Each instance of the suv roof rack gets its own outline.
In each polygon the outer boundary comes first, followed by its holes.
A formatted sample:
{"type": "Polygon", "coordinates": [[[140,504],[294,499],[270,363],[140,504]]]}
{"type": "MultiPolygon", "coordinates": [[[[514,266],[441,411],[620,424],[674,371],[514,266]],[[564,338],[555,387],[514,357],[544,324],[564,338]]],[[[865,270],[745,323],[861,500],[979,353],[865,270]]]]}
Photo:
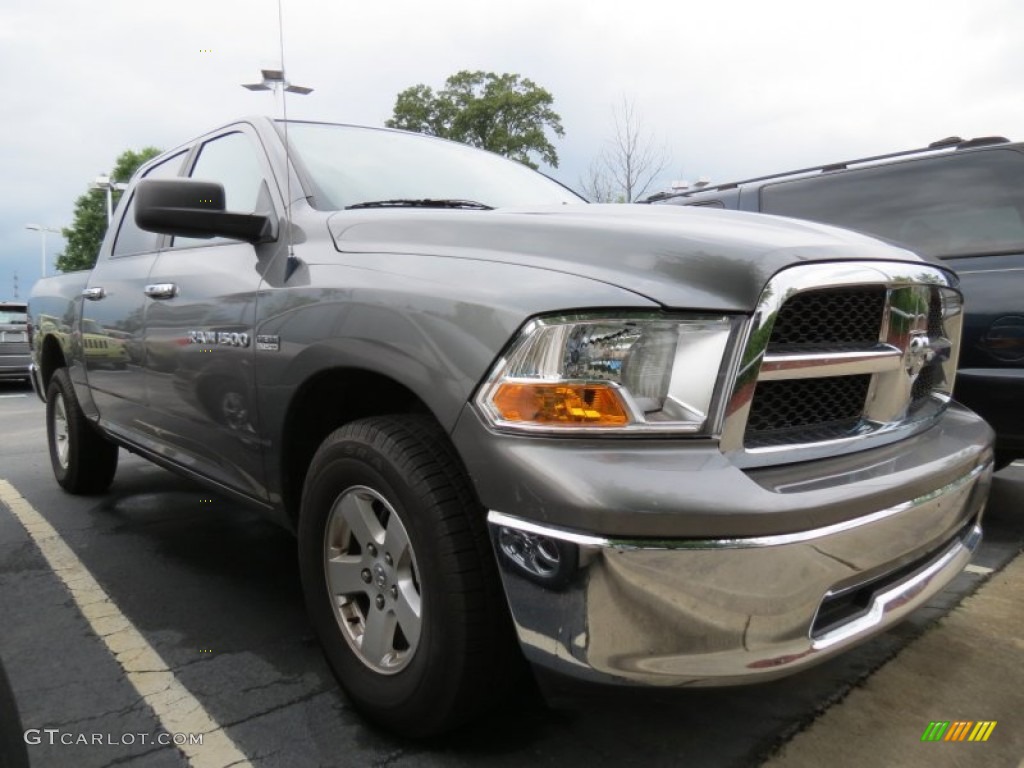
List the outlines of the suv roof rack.
{"type": "Polygon", "coordinates": [[[824,172],[846,170],[848,166],[952,148],[959,150],[1005,143],[1009,143],[1009,139],[999,136],[982,137],[966,140],[955,135],[933,142],[925,147],[872,156],[851,160],[814,166],[796,170],[745,179],[740,181],[678,192],[659,192],[645,198],[642,202],[654,202],[671,198],[688,196],[698,192],[722,191],[736,188],[740,185],[815,172],[824,172]]]}

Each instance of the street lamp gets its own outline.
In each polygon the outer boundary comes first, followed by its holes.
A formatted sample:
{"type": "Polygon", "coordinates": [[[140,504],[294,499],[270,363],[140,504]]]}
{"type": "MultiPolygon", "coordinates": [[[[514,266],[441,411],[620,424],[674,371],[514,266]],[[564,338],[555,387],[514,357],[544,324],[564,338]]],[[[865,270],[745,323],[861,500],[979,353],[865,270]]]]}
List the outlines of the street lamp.
{"type": "Polygon", "coordinates": [[[112,220],[113,205],[112,204],[112,193],[115,189],[121,191],[127,188],[127,184],[122,182],[113,182],[108,175],[104,174],[96,177],[95,181],[89,186],[93,189],[102,190],[106,190],[106,195],[108,227],[112,220]]]}
{"type": "Polygon", "coordinates": [[[40,233],[41,250],[41,267],[42,277],[46,277],[46,232],[61,234],[61,230],[56,228],[48,227],[36,224],[28,224],[24,227],[28,230],[37,231],[40,233]]]}
{"type": "Polygon", "coordinates": [[[283,88],[284,92],[295,93],[301,95],[307,95],[313,91],[312,88],[290,84],[285,78],[284,69],[261,69],[262,82],[258,83],[242,84],[242,87],[252,91],[264,91],[273,90],[276,94],[278,87],[283,88]]]}

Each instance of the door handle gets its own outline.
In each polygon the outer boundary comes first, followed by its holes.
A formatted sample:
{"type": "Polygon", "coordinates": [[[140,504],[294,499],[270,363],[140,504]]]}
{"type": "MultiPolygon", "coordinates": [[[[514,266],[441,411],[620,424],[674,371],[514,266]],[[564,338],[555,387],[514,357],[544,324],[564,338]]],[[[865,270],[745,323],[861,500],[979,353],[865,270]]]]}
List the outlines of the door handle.
{"type": "Polygon", "coordinates": [[[105,290],[101,287],[91,287],[89,288],[83,289],[81,295],[86,299],[93,301],[97,301],[105,298],[105,290]]]}
{"type": "Polygon", "coordinates": [[[178,293],[178,288],[176,284],[172,283],[146,284],[144,291],[145,295],[154,299],[167,299],[174,298],[178,293]]]}

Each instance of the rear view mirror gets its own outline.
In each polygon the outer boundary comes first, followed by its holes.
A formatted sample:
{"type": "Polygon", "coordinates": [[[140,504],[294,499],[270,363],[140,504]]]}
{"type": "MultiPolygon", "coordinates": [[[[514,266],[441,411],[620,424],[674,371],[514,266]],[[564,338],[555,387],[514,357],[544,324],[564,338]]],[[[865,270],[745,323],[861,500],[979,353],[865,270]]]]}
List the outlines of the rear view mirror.
{"type": "Polygon", "coordinates": [[[222,184],[191,179],[143,179],[135,186],[135,222],[142,230],[168,235],[205,238],[221,236],[241,240],[255,244],[274,240],[276,236],[274,221],[270,216],[229,212],[225,210],[225,192],[222,184]]]}

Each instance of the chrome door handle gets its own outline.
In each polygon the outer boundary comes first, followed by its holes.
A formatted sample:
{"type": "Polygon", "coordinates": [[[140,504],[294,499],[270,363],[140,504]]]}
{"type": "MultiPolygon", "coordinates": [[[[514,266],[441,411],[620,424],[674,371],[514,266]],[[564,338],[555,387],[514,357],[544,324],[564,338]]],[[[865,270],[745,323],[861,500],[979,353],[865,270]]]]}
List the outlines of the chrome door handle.
{"type": "Polygon", "coordinates": [[[169,299],[175,297],[178,293],[178,288],[176,284],[172,283],[146,284],[144,291],[145,295],[154,299],[169,299]]]}
{"type": "Polygon", "coordinates": [[[92,301],[96,301],[105,298],[105,290],[101,287],[91,287],[89,288],[83,289],[81,294],[84,298],[92,301]]]}

